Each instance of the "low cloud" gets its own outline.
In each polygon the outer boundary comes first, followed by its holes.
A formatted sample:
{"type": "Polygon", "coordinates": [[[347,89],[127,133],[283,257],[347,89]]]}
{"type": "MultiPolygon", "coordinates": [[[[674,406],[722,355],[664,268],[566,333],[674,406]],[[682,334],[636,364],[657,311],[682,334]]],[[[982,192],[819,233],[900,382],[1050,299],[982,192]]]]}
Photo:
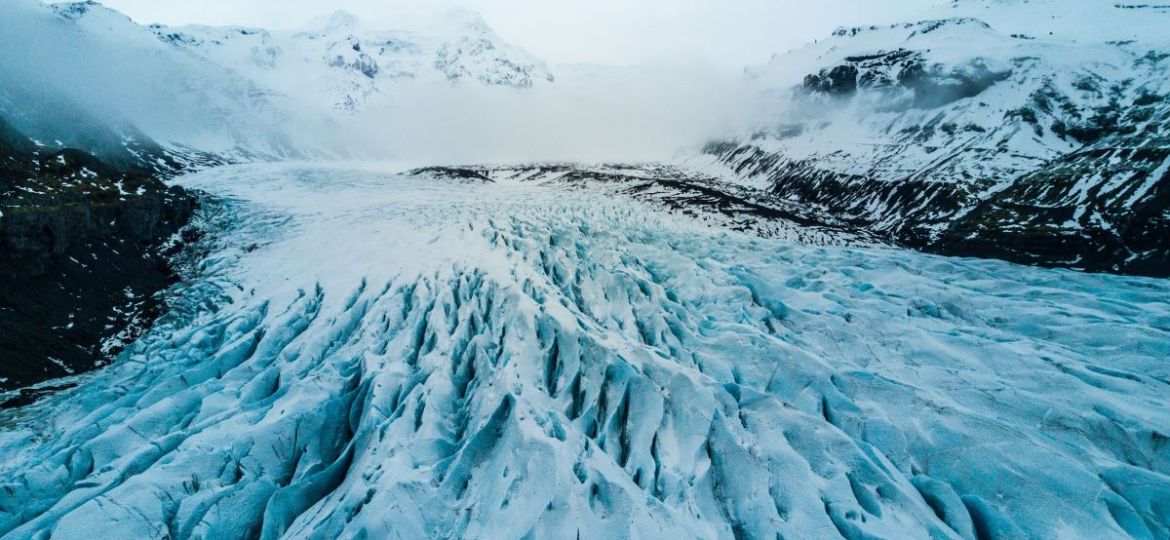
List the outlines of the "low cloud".
{"type": "Polygon", "coordinates": [[[414,162],[457,164],[464,163],[536,161],[649,161],[667,159],[683,149],[700,145],[711,137],[740,129],[747,115],[746,91],[739,77],[712,69],[680,67],[652,69],[575,68],[579,73],[564,75],[555,83],[524,89],[494,88],[463,84],[436,87],[406,85],[394,88],[393,95],[368,110],[340,122],[343,145],[367,154],[414,162]]]}

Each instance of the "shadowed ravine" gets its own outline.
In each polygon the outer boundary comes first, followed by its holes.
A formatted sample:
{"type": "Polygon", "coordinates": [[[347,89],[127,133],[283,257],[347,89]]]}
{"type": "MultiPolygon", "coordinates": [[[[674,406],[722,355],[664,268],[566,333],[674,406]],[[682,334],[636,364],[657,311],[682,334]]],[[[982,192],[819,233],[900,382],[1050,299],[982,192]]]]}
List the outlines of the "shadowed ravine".
{"type": "Polygon", "coordinates": [[[1170,391],[1170,285],[1163,281],[1032,268],[991,261],[950,259],[896,250],[813,246],[732,231],[597,187],[529,183],[465,181],[339,169],[253,166],[210,170],[179,180],[218,199],[202,208],[207,255],[171,293],[175,309],[107,369],[85,376],[78,387],[0,417],[0,536],[15,538],[575,538],[725,538],[882,538],[1168,537],[1170,527],[1170,423],[1163,396],[1170,391]]]}

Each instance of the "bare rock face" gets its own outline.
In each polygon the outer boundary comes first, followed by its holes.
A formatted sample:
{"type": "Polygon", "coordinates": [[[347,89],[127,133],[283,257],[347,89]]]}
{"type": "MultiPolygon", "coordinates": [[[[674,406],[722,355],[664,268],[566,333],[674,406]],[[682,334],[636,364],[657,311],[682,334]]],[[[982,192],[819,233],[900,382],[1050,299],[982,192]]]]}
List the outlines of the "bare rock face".
{"type": "Polygon", "coordinates": [[[0,339],[0,389],[12,389],[96,367],[119,348],[109,338],[148,321],[157,304],[153,295],[169,285],[171,278],[162,245],[188,222],[194,209],[194,198],[182,189],[168,186],[149,173],[117,169],[80,150],[44,151],[0,120],[0,162],[4,163],[0,176],[0,339]]]}

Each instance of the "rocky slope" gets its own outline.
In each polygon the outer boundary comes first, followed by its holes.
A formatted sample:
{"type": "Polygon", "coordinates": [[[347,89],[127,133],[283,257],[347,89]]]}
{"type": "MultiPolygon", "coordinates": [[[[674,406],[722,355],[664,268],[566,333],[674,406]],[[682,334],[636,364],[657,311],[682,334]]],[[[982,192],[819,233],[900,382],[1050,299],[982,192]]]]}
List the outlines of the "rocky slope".
{"type": "Polygon", "coordinates": [[[1148,275],[1170,276],[1170,82],[1170,45],[1163,30],[1170,22],[1170,10],[1157,6],[1077,2],[1075,9],[1058,2],[970,1],[956,2],[934,14],[946,17],[915,23],[838,30],[831,38],[781,56],[752,72],[758,86],[768,92],[771,109],[751,136],[709,144],[705,152],[727,175],[905,245],[946,254],[1004,258],[1019,262],[1148,275]]]}
{"type": "Polygon", "coordinates": [[[0,118],[0,314],[0,390],[7,390],[90,369],[115,356],[123,342],[145,328],[153,318],[157,301],[154,295],[169,285],[172,279],[162,247],[191,217],[195,200],[182,189],[164,186],[152,172],[114,167],[80,150],[42,148],[0,118]]]}

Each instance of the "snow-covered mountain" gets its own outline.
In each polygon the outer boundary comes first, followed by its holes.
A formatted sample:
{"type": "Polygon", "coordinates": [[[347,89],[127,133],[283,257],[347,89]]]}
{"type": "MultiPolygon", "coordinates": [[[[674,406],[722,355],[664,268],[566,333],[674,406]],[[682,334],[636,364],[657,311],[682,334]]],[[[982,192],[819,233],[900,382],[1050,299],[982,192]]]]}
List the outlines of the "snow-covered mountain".
{"type": "Polygon", "coordinates": [[[154,168],[161,160],[171,169],[194,163],[295,158],[353,156],[354,149],[341,141],[338,111],[355,112],[394,98],[395,90],[407,85],[527,88],[554,81],[544,63],[500,39],[477,14],[453,10],[419,31],[366,29],[354,16],[339,12],[293,32],[238,28],[141,26],[119,12],[92,1],[43,4],[35,0],[11,0],[0,15],[5,31],[0,33],[0,71],[7,81],[0,89],[0,114],[27,135],[52,147],[85,149],[109,161],[154,168]]]}
{"type": "Polygon", "coordinates": [[[283,128],[289,125],[314,125],[318,120],[298,109],[285,97],[257,85],[233,71],[176,50],[156,37],[153,33],[122,14],[94,2],[43,4],[34,0],[10,0],[0,15],[6,31],[0,33],[0,69],[6,83],[0,87],[0,113],[22,132],[48,146],[77,148],[92,152],[105,160],[153,167],[160,158],[177,167],[193,156],[213,154],[223,159],[300,157],[319,147],[307,133],[293,133],[283,128]]]}
{"type": "Polygon", "coordinates": [[[343,111],[357,112],[378,99],[392,96],[395,86],[412,81],[428,83],[445,82],[449,83],[524,88],[553,81],[554,77],[542,62],[528,53],[501,40],[476,13],[454,10],[427,26],[425,31],[371,29],[351,13],[339,12],[313,21],[307,28],[291,31],[270,31],[261,29],[194,26],[175,28],[156,25],[149,27],[160,39],[190,53],[231,69],[268,88],[343,111]]]}
{"type": "Polygon", "coordinates": [[[1170,8],[1160,5],[1083,1],[961,0],[928,14],[934,18],[907,24],[840,29],[829,38],[774,58],[771,62],[748,73],[768,97],[769,110],[750,135],[709,145],[706,152],[743,182],[816,207],[908,245],[948,253],[997,256],[1017,260],[1104,270],[1164,274],[1170,271],[1170,137],[1170,35],[1170,8]]]}

